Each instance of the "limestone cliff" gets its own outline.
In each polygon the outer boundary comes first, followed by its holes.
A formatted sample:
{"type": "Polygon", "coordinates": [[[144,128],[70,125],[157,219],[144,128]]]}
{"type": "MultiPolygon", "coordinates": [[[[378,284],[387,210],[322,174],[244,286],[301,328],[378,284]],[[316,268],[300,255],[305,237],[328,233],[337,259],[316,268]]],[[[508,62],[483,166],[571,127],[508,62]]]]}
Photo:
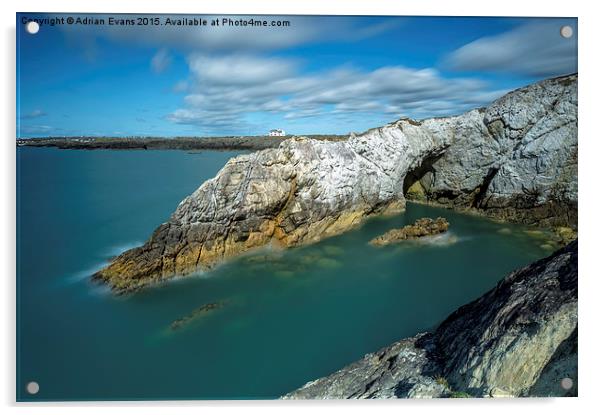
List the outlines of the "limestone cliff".
{"type": "Polygon", "coordinates": [[[577,279],[578,245],[575,241],[551,256],[510,274],[493,289],[475,301],[460,308],[449,316],[433,333],[426,333],[397,342],[350,365],[331,375],[311,382],[285,396],[286,399],[331,399],[364,398],[483,396],[577,396],[577,279]],[[567,390],[560,387],[563,378],[570,378],[574,385],[567,390]]]}
{"type": "Polygon", "coordinates": [[[544,226],[577,227],[577,74],[543,81],[514,91],[497,100],[483,111],[480,127],[456,135],[451,146],[440,156],[424,160],[421,166],[407,175],[405,187],[409,198],[436,203],[451,207],[477,210],[487,215],[513,221],[544,226]]]}
{"type": "Polygon", "coordinates": [[[271,243],[288,246],[310,243],[342,232],[356,225],[369,215],[401,211],[405,205],[404,191],[427,200],[459,207],[472,207],[506,218],[557,226],[576,226],[576,159],[577,75],[544,81],[513,92],[498,100],[486,109],[477,109],[458,116],[417,121],[405,119],[350,137],[346,141],[330,142],[301,138],[286,140],[276,149],[269,149],[231,159],[218,174],[181,202],[168,221],[157,228],[149,240],[142,246],[123,253],[93,277],[108,283],[117,291],[130,291],[150,283],[208,268],[228,257],[271,243]]]}

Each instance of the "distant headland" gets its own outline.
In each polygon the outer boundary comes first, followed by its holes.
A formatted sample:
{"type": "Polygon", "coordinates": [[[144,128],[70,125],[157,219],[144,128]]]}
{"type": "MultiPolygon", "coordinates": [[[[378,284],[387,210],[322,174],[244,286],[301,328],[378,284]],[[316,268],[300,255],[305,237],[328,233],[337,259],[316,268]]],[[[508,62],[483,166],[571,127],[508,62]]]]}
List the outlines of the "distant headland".
{"type": "MultiPolygon", "coordinates": [[[[294,136],[289,135],[285,136],[231,136],[209,137],[109,137],[84,136],[64,137],[22,138],[16,140],[16,146],[43,147],[54,147],[62,149],[96,150],[100,149],[123,150],[184,150],[188,151],[201,150],[259,150],[278,147],[284,141],[294,136]]],[[[324,141],[342,141],[347,139],[350,135],[306,135],[306,137],[324,141]]]]}

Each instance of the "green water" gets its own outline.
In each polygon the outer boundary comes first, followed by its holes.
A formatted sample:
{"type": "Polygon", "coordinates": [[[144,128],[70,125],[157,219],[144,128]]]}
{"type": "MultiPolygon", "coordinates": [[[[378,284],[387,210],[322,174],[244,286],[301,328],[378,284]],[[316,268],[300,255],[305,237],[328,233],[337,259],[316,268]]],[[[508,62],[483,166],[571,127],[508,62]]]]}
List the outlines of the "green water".
{"type": "Polygon", "coordinates": [[[187,153],[176,151],[77,151],[50,149],[18,148],[18,204],[17,399],[24,400],[124,400],[137,399],[274,398],[341,367],[396,340],[432,328],[456,308],[485,292],[510,271],[548,254],[540,237],[527,234],[525,228],[411,203],[404,214],[389,218],[374,218],[357,229],[315,245],[283,251],[266,250],[230,262],[206,274],[181,279],[125,297],[114,297],[103,287],[89,283],[88,277],[112,256],[145,240],[156,226],[168,217],[180,200],[214,175],[234,152],[187,153]],[[422,216],[445,216],[451,224],[449,235],[436,243],[422,245],[412,244],[375,248],[366,242],[395,226],[407,224],[422,216]],[[204,315],[176,332],[169,329],[170,323],[207,303],[225,301],[225,306],[204,315]],[[40,384],[40,392],[34,396],[26,395],[25,384],[33,380],[40,384]]]}

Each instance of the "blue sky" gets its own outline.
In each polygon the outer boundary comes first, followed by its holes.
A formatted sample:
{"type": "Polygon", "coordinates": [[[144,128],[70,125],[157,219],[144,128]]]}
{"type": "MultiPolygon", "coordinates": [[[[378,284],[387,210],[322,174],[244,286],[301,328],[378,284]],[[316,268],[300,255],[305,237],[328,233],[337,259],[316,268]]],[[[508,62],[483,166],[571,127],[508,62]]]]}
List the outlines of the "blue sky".
{"type": "MultiPolygon", "coordinates": [[[[100,135],[115,136],[163,136],[260,135],[272,128],[282,128],[292,134],[321,134],[359,132],[404,117],[422,118],[457,114],[489,103],[506,92],[537,80],[577,71],[577,19],[519,18],[270,16],[255,16],[263,20],[290,20],[289,27],[110,26],[106,25],[42,25],[38,33],[32,36],[25,31],[22,19],[52,17],[44,14],[18,14],[17,19],[17,137],[100,135]],[[575,35],[567,40],[559,35],[561,25],[572,25],[575,35]]],[[[210,21],[224,16],[198,16],[210,21]]],[[[107,22],[109,15],[96,15],[107,22]]]]}

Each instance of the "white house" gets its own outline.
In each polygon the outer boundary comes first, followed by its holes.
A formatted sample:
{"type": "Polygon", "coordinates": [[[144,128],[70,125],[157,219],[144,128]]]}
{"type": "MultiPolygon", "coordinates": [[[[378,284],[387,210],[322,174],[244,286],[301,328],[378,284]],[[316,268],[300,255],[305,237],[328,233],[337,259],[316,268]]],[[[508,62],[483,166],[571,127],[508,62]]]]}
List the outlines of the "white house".
{"type": "Polygon", "coordinates": [[[284,130],[280,129],[274,129],[270,130],[268,135],[271,136],[285,136],[286,134],[284,130]]]}

